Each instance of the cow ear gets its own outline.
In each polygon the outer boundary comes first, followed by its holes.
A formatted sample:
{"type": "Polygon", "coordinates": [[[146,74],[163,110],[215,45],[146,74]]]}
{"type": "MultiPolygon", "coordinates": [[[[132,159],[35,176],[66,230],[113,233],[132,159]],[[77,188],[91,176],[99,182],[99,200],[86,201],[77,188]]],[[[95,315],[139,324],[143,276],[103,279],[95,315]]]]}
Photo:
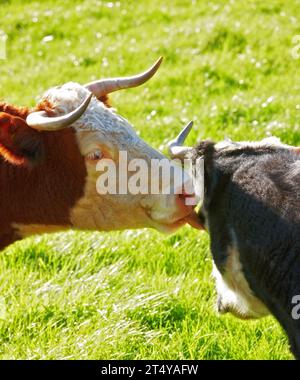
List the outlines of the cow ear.
{"type": "Polygon", "coordinates": [[[6,113],[0,112],[0,156],[13,165],[26,165],[31,166],[38,163],[42,160],[44,153],[44,146],[42,136],[43,134],[29,127],[26,123],[24,119],[6,113]]]}

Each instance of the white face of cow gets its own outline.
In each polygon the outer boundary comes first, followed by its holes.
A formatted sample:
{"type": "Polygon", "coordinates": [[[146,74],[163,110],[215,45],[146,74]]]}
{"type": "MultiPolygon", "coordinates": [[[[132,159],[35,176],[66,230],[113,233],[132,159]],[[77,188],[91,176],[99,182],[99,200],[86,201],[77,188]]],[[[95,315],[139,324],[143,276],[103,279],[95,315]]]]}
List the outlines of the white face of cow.
{"type": "MultiPolygon", "coordinates": [[[[99,180],[100,172],[96,170],[103,160],[111,160],[121,172],[125,170],[129,180],[134,172],[128,172],[126,167],[122,169],[119,159],[119,151],[126,152],[128,163],[135,159],[143,159],[150,169],[151,160],[156,159],[160,160],[165,157],[153,149],[140,139],[130,124],[113,110],[94,97],[83,115],[72,126],[75,131],[80,151],[85,159],[87,173],[84,196],[80,199],[72,210],[71,215],[72,224],[77,228],[99,230],[106,230],[130,228],[152,227],[164,230],[171,230],[181,225],[185,222],[184,218],[191,214],[192,208],[185,206],[183,197],[175,194],[177,189],[172,189],[173,194],[132,194],[129,190],[123,194],[118,193],[120,178],[116,175],[116,182],[117,194],[99,194],[99,180]]],[[[60,87],[50,89],[44,96],[42,100],[48,100],[52,105],[54,110],[57,115],[69,113],[81,104],[90,92],[84,87],[75,83],[68,83],[60,87]]],[[[160,183],[162,179],[160,174],[154,177],[149,174],[149,185],[155,181],[160,183]]],[[[171,188],[174,181],[171,176],[171,188]]],[[[177,167],[177,174],[182,169],[177,167]]]]}

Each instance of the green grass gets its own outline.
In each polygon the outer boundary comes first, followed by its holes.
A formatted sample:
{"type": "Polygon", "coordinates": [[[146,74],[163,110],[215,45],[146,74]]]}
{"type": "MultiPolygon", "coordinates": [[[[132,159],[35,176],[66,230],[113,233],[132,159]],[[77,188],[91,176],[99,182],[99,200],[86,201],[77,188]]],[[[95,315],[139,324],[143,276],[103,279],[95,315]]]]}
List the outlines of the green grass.
{"type": "MultiPolygon", "coordinates": [[[[180,130],[184,122],[194,119],[195,129],[188,141],[191,145],[202,138],[258,139],[273,134],[290,144],[299,144],[300,88],[299,70],[300,61],[292,58],[292,38],[300,33],[299,20],[300,1],[206,1],[170,0],[163,3],[159,0],[119,1],[31,1],[1,1],[0,6],[0,28],[8,34],[7,61],[0,61],[0,98],[21,105],[33,105],[39,95],[48,88],[71,80],[84,83],[94,78],[135,73],[147,67],[161,54],[166,59],[158,75],[144,87],[113,94],[112,99],[119,112],[134,124],[142,137],[155,147],[165,151],[166,142],[180,130]],[[51,42],[43,42],[44,36],[54,36],[51,42]]],[[[56,359],[61,358],[98,359],[291,359],[287,340],[276,321],[270,317],[259,321],[243,322],[229,316],[219,317],[214,310],[215,292],[212,278],[208,235],[186,227],[170,237],[149,230],[108,233],[86,233],[72,232],[34,237],[17,243],[0,253],[0,358],[56,359]]]]}

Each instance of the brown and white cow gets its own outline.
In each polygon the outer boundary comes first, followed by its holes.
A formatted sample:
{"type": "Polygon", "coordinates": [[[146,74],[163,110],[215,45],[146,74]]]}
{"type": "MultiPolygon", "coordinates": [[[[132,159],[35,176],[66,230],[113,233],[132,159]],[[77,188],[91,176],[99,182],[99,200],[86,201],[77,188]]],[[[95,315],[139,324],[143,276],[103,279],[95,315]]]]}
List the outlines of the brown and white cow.
{"type": "Polygon", "coordinates": [[[119,150],[127,150],[128,159],[142,158],[147,162],[154,158],[159,159],[165,158],[138,137],[130,123],[109,107],[108,94],[116,90],[138,86],[152,77],[161,63],[160,58],[149,70],[142,74],[127,78],[105,79],[82,86],[76,83],[67,83],[62,86],[50,89],[44,96],[33,112],[26,108],[19,108],[4,103],[0,104],[0,179],[1,183],[0,206],[0,249],[17,240],[35,233],[64,230],[71,227],[92,230],[109,230],[148,227],[171,230],[183,224],[193,209],[184,205],[184,196],[173,194],[134,194],[99,195],[96,189],[96,183],[99,173],[95,170],[98,160],[110,158],[117,163],[119,150]]]}

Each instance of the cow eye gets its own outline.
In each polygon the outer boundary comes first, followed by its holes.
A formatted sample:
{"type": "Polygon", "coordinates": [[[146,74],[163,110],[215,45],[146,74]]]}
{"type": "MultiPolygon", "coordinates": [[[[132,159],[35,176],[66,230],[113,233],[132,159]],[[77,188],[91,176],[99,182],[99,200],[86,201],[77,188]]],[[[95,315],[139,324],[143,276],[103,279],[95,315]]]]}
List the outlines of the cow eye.
{"type": "Polygon", "coordinates": [[[92,152],[87,155],[86,157],[88,160],[95,161],[100,160],[102,157],[102,152],[100,150],[96,150],[92,152]]]}

